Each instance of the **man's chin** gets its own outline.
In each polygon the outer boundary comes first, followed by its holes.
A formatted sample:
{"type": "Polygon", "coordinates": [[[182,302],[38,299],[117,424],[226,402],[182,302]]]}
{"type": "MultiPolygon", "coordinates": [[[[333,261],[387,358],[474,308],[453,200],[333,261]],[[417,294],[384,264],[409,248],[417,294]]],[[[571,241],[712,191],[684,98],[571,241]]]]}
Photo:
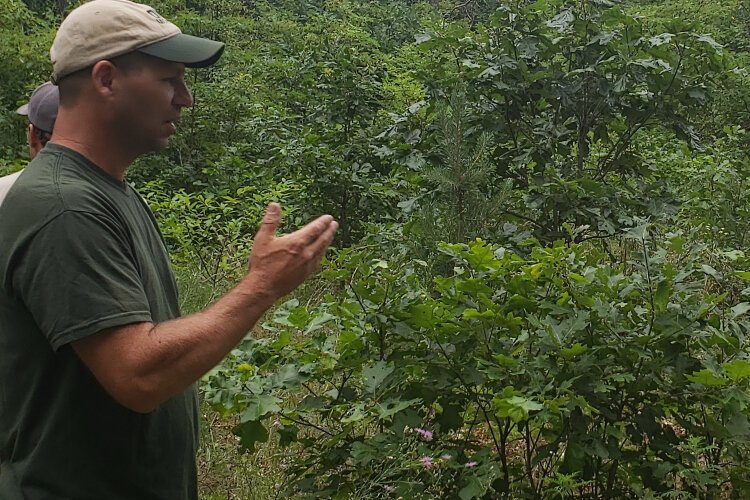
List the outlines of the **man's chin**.
{"type": "Polygon", "coordinates": [[[140,151],[137,156],[140,156],[159,152],[169,147],[169,144],[171,136],[163,136],[155,138],[152,137],[149,142],[142,142],[139,147],[134,145],[136,149],[140,151]]]}
{"type": "Polygon", "coordinates": [[[166,137],[160,139],[153,144],[150,152],[158,152],[163,150],[169,147],[170,137],[166,137]]]}

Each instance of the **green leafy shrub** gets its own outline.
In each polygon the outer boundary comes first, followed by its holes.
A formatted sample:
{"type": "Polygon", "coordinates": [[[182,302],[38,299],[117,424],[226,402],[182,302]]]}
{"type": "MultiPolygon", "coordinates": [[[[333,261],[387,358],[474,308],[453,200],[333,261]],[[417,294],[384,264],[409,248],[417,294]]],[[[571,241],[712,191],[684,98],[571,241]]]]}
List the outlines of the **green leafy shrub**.
{"type": "Polygon", "coordinates": [[[422,283],[419,262],[385,261],[372,249],[342,251],[325,275],[342,286],[344,298],[329,296],[314,308],[292,300],[278,309],[265,328],[279,333],[269,338],[247,340],[233,354],[232,362],[206,379],[207,400],[222,412],[242,416],[236,432],[247,449],[266,439],[268,425],[277,425],[281,445],[296,457],[289,467],[289,491],[320,497],[379,496],[478,498],[485,494],[519,496],[657,497],[678,492],[711,497],[728,482],[736,492],[744,492],[750,427],[747,408],[750,365],[746,357],[749,303],[724,304],[725,297],[706,284],[713,268],[702,263],[701,248],[690,248],[681,233],[666,234],[657,246],[644,223],[624,233],[622,243],[633,247],[629,258],[620,265],[602,265],[606,257],[592,247],[558,244],[544,248],[532,241],[528,258],[478,240],[468,245],[440,245],[456,266],[450,274],[422,283]]]}
{"type": "Polygon", "coordinates": [[[184,190],[169,192],[161,181],[152,181],[141,187],[140,191],[159,219],[159,225],[170,252],[174,266],[188,268],[203,279],[213,292],[213,298],[218,297],[230,284],[235,282],[245,273],[252,239],[259,226],[269,202],[281,202],[284,212],[283,227],[293,227],[299,220],[294,206],[286,202],[300,189],[296,184],[283,182],[275,184],[264,182],[239,188],[235,191],[212,192],[208,190],[197,192],[188,192],[184,190]]]}
{"type": "MultiPolygon", "coordinates": [[[[649,34],[640,20],[607,2],[537,1],[501,6],[484,24],[472,29],[459,23],[434,25],[419,36],[420,47],[434,62],[423,76],[432,94],[439,97],[458,82],[465,84],[468,111],[464,136],[468,150],[489,134],[492,146],[490,160],[494,168],[494,185],[511,179],[517,191],[503,204],[501,214],[532,228],[539,239],[548,242],[573,236],[573,240],[613,235],[620,227],[628,227],[627,216],[650,214],[649,198],[639,192],[658,182],[639,153],[639,131],[670,129],[694,149],[702,147],[694,126],[698,113],[703,113],[726,70],[722,49],[709,35],[687,30],[649,34]],[[565,226],[582,229],[574,236],[565,226]]],[[[427,157],[440,147],[440,132],[424,133],[418,148],[427,157]]],[[[430,106],[440,106],[440,99],[434,99],[430,106]]]]}

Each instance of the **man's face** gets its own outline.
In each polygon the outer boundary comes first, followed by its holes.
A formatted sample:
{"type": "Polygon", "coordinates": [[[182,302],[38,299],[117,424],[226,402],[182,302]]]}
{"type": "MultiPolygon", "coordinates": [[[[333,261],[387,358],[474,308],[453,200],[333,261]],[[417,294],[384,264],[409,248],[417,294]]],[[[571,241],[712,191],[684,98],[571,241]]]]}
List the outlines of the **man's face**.
{"type": "Polygon", "coordinates": [[[174,134],[181,115],[181,108],[193,105],[192,96],[184,81],[185,69],[183,64],[170,62],[152,57],[143,56],[136,67],[120,74],[115,83],[118,88],[115,123],[119,134],[138,155],[166,148],[170,136],[174,134]]]}

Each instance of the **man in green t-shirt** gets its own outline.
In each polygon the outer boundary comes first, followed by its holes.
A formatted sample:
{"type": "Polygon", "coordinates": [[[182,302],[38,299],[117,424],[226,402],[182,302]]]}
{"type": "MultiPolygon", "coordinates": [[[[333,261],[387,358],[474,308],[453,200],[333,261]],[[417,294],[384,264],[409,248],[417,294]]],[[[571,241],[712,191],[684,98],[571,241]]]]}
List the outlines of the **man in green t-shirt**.
{"type": "Polygon", "coordinates": [[[224,358],[275,301],[295,288],[317,267],[338,226],[330,216],[322,216],[296,232],[282,237],[274,236],[281,216],[279,205],[270,205],[254,241],[247,276],[232,290],[203,311],[180,319],[175,283],[164,244],[151,211],[124,178],[127,168],[137,156],[165,147],[176,128],[182,108],[193,105],[184,77],[185,68],[212,65],[224,51],[221,43],[185,35],[149,7],[124,0],[94,0],[74,10],[60,26],[51,50],[54,80],[60,88],[60,106],[52,138],[11,189],[0,211],[0,499],[197,499],[195,456],[199,426],[194,382],[224,358]]]}

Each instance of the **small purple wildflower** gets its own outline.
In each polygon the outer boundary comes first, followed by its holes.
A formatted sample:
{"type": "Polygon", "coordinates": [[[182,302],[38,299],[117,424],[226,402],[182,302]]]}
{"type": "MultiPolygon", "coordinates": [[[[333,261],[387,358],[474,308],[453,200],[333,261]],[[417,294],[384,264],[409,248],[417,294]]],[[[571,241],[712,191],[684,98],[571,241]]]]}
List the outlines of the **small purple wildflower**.
{"type": "Polygon", "coordinates": [[[414,431],[416,433],[424,440],[427,441],[431,441],[433,437],[433,435],[432,431],[427,430],[419,428],[415,428],[414,431]]]}
{"type": "Polygon", "coordinates": [[[430,470],[433,468],[433,461],[431,457],[429,456],[422,456],[420,460],[422,464],[422,465],[425,469],[430,470]]]}
{"type": "Polygon", "coordinates": [[[465,464],[465,467],[472,468],[476,467],[479,464],[475,461],[470,461],[465,464]]]}

